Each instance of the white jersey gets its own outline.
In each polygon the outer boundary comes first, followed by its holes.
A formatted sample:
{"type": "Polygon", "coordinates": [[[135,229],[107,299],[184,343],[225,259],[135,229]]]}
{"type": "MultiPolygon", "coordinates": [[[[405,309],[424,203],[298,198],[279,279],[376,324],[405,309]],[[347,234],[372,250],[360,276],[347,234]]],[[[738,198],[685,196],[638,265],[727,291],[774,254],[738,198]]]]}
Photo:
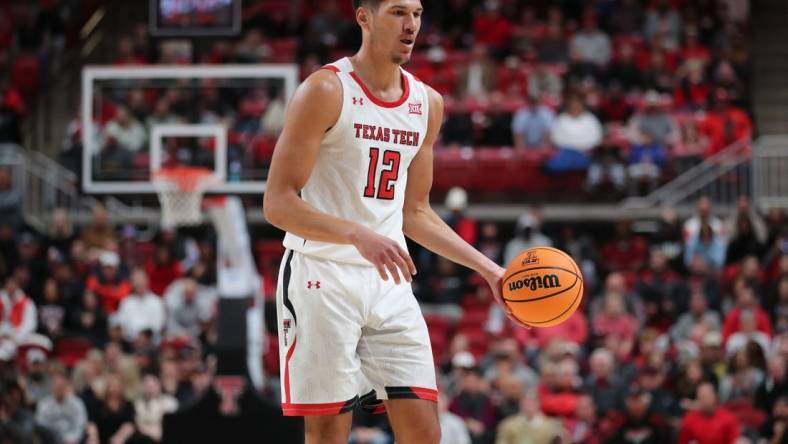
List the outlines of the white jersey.
{"type": "MultiPolygon", "coordinates": [[[[344,58],[325,67],[335,72],[343,87],[343,100],[340,115],[335,125],[326,132],[312,173],[301,192],[302,199],[322,212],[359,223],[386,237],[396,240],[402,247],[406,248],[403,226],[403,207],[409,166],[425,139],[428,127],[429,99],[425,85],[408,72],[402,70],[403,95],[396,101],[388,102],[375,97],[356,74],[349,59],[344,58]]],[[[292,233],[286,233],[284,247],[309,255],[334,261],[372,266],[352,246],[306,240],[292,233]]]]}

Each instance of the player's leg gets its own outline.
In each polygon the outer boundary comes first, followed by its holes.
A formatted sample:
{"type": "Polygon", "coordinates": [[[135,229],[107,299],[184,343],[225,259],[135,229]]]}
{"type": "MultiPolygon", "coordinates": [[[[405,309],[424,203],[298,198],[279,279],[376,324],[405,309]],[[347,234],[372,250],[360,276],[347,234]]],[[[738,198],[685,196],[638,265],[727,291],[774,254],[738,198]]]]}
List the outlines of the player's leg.
{"type": "Polygon", "coordinates": [[[395,399],[384,401],[391,426],[392,426],[397,444],[439,444],[441,435],[437,406],[436,402],[418,399],[395,399]]]}
{"type": "Polygon", "coordinates": [[[364,374],[374,387],[378,398],[383,400],[398,444],[437,444],[440,440],[440,428],[437,410],[437,395],[434,362],[426,323],[410,287],[404,284],[398,285],[378,279],[370,278],[370,299],[367,323],[363,329],[358,351],[364,374]]]}
{"type": "Polygon", "coordinates": [[[279,335],[282,400],[283,413],[287,416],[305,416],[306,440],[307,444],[347,443],[351,425],[351,411],[358,401],[360,362],[356,350],[361,331],[362,313],[357,299],[348,294],[347,283],[353,282],[352,273],[334,263],[319,260],[288,250],[282,265],[277,292],[277,307],[279,335]]]}
{"type": "Polygon", "coordinates": [[[305,444],[347,444],[351,430],[352,422],[352,411],[337,415],[319,416],[305,416],[305,444]]]}

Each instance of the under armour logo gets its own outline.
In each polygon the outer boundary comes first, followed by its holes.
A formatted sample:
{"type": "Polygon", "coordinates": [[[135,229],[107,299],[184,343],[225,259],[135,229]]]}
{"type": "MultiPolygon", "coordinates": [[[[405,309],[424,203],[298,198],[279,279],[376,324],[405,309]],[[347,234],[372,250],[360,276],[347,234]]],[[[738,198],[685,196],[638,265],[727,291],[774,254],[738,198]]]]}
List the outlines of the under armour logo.
{"type": "Polygon", "coordinates": [[[409,108],[409,114],[413,114],[420,115],[422,114],[422,104],[420,103],[410,103],[408,104],[409,108]]]}
{"type": "Polygon", "coordinates": [[[364,103],[364,99],[362,98],[354,97],[352,98],[353,104],[354,105],[363,105],[364,103]]]}
{"type": "Polygon", "coordinates": [[[310,289],[314,288],[319,289],[321,288],[320,281],[308,281],[307,284],[307,288],[310,289]]]}

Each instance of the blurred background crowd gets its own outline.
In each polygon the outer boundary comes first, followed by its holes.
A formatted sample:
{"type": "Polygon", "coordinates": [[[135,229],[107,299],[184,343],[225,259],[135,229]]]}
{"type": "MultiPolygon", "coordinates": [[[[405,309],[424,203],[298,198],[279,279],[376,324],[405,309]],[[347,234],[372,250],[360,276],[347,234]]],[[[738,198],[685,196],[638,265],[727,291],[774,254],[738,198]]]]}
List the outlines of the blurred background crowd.
{"type": "MultiPolygon", "coordinates": [[[[586,290],[583,307],[560,327],[527,330],[514,327],[492,301],[483,279],[412,244],[410,250],[419,271],[413,288],[427,319],[440,381],[440,412],[445,443],[788,443],[788,225],[781,209],[762,213],[742,195],[735,211],[720,216],[708,199],[699,199],[694,216],[682,220],[668,207],[659,219],[577,223],[546,221],[538,204],[512,223],[469,217],[468,199],[530,202],[540,197],[603,200],[646,192],[735,143],[749,144],[751,135],[750,13],[748,0],[607,0],[585,1],[444,0],[427,2],[419,46],[407,68],[444,95],[447,115],[435,159],[436,196],[445,203],[447,220],[464,239],[503,265],[526,247],[549,244],[570,253],[582,268],[586,290]],[[517,174],[500,174],[502,165],[516,165],[517,174]]],[[[78,223],[67,210],[57,209],[47,230],[36,230],[23,223],[21,190],[13,186],[11,169],[0,169],[0,443],[145,443],[166,441],[165,418],[211,394],[216,371],[216,238],[211,229],[156,229],[113,222],[106,209],[97,204],[88,223],[78,223]]],[[[108,95],[96,117],[100,151],[93,156],[103,178],[146,180],[128,165],[147,171],[148,132],[153,124],[225,122],[229,128],[229,176],[263,178],[283,119],[285,105],[280,85],[266,82],[248,96],[209,82],[194,89],[119,88],[108,95]]],[[[301,78],[355,49],[360,41],[348,1],[246,1],[243,31],[237,38],[153,40],[143,23],[119,38],[110,65],[291,62],[298,64],[301,78]]],[[[0,142],[24,143],[21,127],[28,115],[27,103],[45,88],[50,65],[59,63],[79,41],[79,30],[102,1],[54,0],[18,2],[0,1],[0,142]]],[[[273,300],[281,252],[281,234],[262,226],[251,233],[257,265],[264,279],[268,345],[262,360],[267,382],[261,394],[273,403],[279,402],[279,368],[273,300]]],[[[352,443],[391,443],[393,438],[384,416],[359,411],[354,420],[352,443]]],[[[78,173],[82,164],[81,126],[75,112],[58,160],[78,173]]],[[[209,145],[173,158],[195,164],[210,163],[209,145]]]]}

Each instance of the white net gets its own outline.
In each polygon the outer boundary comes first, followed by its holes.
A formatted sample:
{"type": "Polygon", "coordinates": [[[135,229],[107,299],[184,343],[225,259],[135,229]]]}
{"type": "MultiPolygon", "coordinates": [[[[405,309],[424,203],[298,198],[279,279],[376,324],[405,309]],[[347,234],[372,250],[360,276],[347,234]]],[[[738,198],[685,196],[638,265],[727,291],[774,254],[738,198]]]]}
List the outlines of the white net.
{"type": "Polygon", "coordinates": [[[162,226],[168,227],[200,225],[203,221],[201,206],[202,200],[205,190],[217,180],[209,170],[198,168],[174,168],[170,169],[163,169],[156,173],[153,180],[161,206],[162,216],[162,226]]]}

